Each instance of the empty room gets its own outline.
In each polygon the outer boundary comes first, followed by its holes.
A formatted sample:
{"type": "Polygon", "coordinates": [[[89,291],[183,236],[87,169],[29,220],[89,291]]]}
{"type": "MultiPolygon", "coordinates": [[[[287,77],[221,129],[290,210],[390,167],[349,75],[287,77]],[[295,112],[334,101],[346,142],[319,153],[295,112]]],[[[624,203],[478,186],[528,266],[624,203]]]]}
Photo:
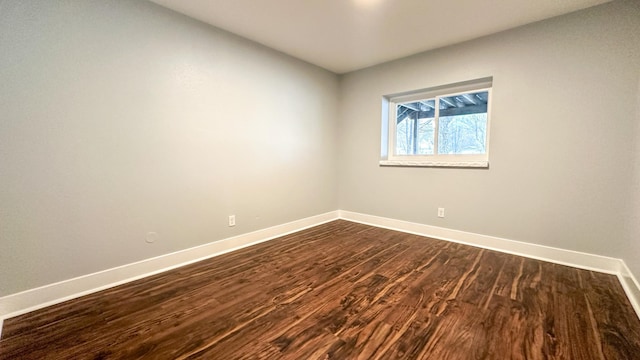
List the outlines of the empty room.
{"type": "Polygon", "coordinates": [[[0,359],[640,359],[640,2],[636,0],[502,0],[486,2],[463,0],[0,0],[0,359]]]}

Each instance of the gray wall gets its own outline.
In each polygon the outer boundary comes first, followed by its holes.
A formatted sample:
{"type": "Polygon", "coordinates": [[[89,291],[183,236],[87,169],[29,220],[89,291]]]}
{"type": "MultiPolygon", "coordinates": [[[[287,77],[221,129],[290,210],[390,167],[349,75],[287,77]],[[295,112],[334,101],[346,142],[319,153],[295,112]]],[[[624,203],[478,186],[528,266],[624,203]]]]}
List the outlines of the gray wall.
{"type": "Polygon", "coordinates": [[[627,264],[633,273],[636,279],[640,281],[640,77],[638,77],[638,89],[637,102],[635,138],[635,149],[633,152],[635,156],[632,166],[633,172],[632,178],[633,180],[629,195],[630,203],[630,207],[628,213],[628,222],[627,226],[628,232],[628,249],[623,256],[627,264]]]}
{"type": "Polygon", "coordinates": [[[9,1],[0,1],[0,296],[209,242],[337,209],[336,141],[338,76],[143,1],[9,1]],[[160,237],[154,244],[145,243],[145,234],[155,231],[160,237]],[[226,225],[228,214],[237,214],[237,226],[231,229],[226,225]]]}
{"type": "Polygon", "coordinates": [[[458,45],[426,53],[339,77],[333,74],[142,1],[0,1],[0,296],[337,209],[349,210],[597,254],[624,258],[640,279],[640,40],[640,2],[620,1],[458,45]],[[379,166],[381,96],[387,94],[488,76],[494,76],[490,169],[388,168],[379,166]],[[143,239],[148,231],[159,232],[159,241],[148,245],[143,239]],[[237,227],[226,227],[227,214],[237,214],[237,227]],[[446,207],[446,217],[437,219],[436,207],[446,207]]]}
{"type": "Polygon", "coordinates": [[[618,1],[612,3],[465,43],[422,54],[348,74],[341,81],[340,163],[339,176],[341,209],[607,256],[624,257],[629,263],[638,261],[629,255],[630,243],[625,240],[629,191],[633,182],[631,169],[640,68],[640,11],[638,1],[618,1]],[[381,95],[446,84],[493,75],[494,82],[490,148],[490,169],[415,168],[379,167],[381,95]],[[446,219],[436,218],[437,206],[446,208],[446,219]]]}

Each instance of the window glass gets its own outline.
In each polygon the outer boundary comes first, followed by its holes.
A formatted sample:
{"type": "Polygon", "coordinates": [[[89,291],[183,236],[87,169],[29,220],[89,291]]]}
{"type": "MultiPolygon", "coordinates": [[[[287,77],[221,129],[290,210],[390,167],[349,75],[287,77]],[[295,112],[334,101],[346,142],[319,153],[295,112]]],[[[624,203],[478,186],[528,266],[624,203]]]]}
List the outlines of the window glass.
{"type": "Polygon", "coordinates": [[[487,106],[488,92],[484,92],[470,93],[440,98],[439,104],[440,114],[438,128],[438,154],[483,154],[486,152],[487,114],[487,106]]]}
{"type": "Polygon", "coordinates": [[[434,140],[435,124],[434,120],[435,108],[435,99],[431,99],[421,101],[399,104],[396,107],[396,143],[395,155],[434,155],[434,140]]]}

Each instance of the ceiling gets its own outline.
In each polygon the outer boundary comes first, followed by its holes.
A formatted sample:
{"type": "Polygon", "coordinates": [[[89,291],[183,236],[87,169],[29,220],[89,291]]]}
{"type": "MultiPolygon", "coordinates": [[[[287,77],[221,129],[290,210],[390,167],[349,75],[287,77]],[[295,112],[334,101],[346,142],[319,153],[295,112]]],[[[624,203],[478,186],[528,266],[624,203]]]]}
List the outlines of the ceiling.
{"type": "Polygon", "coordinates": [[[611,1],[609,0],[373,0],[150,0],[155,3],[249,39],[339,74],[348,72],[436,48],[453,44],[611,1]]]}

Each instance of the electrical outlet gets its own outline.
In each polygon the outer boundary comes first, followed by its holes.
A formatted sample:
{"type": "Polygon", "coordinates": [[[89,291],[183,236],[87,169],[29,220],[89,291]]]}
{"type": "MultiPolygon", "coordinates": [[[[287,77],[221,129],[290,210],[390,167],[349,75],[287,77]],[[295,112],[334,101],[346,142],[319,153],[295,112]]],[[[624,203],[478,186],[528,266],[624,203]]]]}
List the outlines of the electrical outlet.
{"type": "Polygon", "coordinates": [[[445,209],[443,208],[438,208],[438,211],[437,216],[440,218],[444,218],[445,216],[445,209]]]}
{"type": "Polygon", "coordinates": [[[231,227],[235,226],[236,224],[236,222],[235,215],[230,215],[228,219],[228,226],[231,227]]]}

